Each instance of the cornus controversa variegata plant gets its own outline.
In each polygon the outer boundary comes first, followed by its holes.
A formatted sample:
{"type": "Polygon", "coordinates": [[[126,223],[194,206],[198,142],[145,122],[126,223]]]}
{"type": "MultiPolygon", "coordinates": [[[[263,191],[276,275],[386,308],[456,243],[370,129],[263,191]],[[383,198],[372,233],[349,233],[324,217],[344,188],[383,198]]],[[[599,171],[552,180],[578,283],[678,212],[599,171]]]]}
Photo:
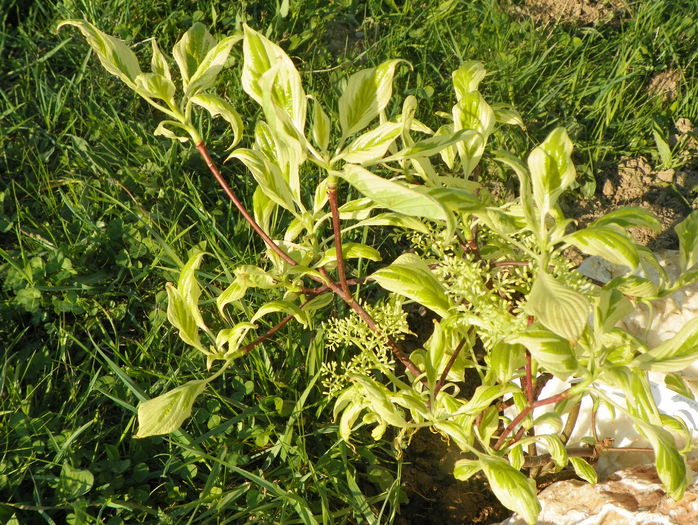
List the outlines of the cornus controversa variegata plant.
{"type": "Polygon", "coordinates": [[[477,89],[486,72],[481,62],[466,62],[452,75],[456,102],[435,132],[416,118],[417,98],[408,95],[391,115],[393,74],[405,61],[393,59],[350,75],[334,110],[305,93],[298,70],[282,49],[249,27],[219,41],[197,22],[171,50],[178,76],[153,38],[150,71],[143,72],[135,54],[125,43],[102,32],[86,21],[68,20],[58,26],[77,26],[105,68],[166,116],[154,133],[183,142],[191,141],[230,200],[267,248],[261,265],[233,265],[234,279],[216,299],[218,329],[210,328],[199,310],[201,288],[196,275],[205,253],[198,250],[183,267],[177,284],[167,284],[168,318],[184,342],[204,354],[207,370],[219,368],[206,379],[192,381],[139,405],[137,438],[175,432],[190,414],[197,396],[229,367],[294,319],[310,330],[323,319],[328,347],[353,347],[355,356],[346,363],[328,361],[323,367],[324,394],[333,399],[341,438],[348,441],[365,424],[378,441],[391,426],[398,450],[419,429],[425,427],[450,439],[462,452],[453,474],[463,480],[481,471],[502,503],[534,524],[539,510],[534,476],[571,465],[579,476],[593,483],[597,475],[589,462],[610,445],[594,431],[578,443],[568,442],[585,396],[628,415],[655,453],[657,470],[669,495],[680,499],[689,481],[684,455],[694,446],[683,420],[660,413],[650,390],[648,371],[665,372],[673,385],[689,390],[676,373],[698,358],[698,319],[688,322],[673,338],[653,347],[617,325],[638,304],[649,304],[698,279],[698,212],[675,227],[680,241],[680,276],[672,280],[651,251],[635,243],[626,231],[631,227],[660,228],[656,218],[640,208],[619,208],[577,231],[557,206],[560,195],[576,181],[571,143],[565,130],[557,127],[524,161],[505,151],[490,152],[490,159],[519,179],[519,196],[498,204],[474,174],[497,123],[523,125],[513,108],[488,104],[477,89]],[[257,184],[249,207],[234,193],[209,153],[193,116],[197,110],[226,120],[233,134],[228,159],[242,163],[257,184]],[[235,44],[242,42],[241,88],[263,110],[248,147],[237,147],[243,135],[243,121],[231,103],[215,92],[216,80],[235,44]],[[627,272],[605,284],[593,282],[579,274],[562,254],[569,246],[625,267],[627,272]],[[354,233],[394,227],[408,233],[412,248],[382,267],[380,252],[354,233]],[[412,302],[430,311],[434,329],[421,348],[407,352],[402,342],[410,333],[405,307],[412,302]],[[252,288],[268,299],[248,318],[241,302],[252,288]],[[566,382],[568,389],[543,399],[539,394],[551,376],[566,382]],[[480,380],[471,396],[461,392],[467,368],[480,380]],[[327,319],[334,300],[347,303],[348,316],[327,319]],[[264,332],[259,321],[268,316],[277,323],[264,332]],[[553,409],[534,418],[534,409],[546,406],[553,409]],[[543,425],[556,431],[542,435],[534,430],[543,425]],[[288,221],[272,220],[284,213],[288,221]]]}

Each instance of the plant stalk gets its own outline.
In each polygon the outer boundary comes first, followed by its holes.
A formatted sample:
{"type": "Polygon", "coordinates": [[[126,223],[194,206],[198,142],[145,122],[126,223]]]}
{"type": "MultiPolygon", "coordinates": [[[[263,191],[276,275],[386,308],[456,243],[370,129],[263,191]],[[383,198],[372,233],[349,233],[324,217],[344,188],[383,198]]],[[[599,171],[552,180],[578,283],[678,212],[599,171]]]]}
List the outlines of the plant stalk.
{"type": "Polygon", "coordinates": [[[446,381],[447,376],[454,364],[465,343],[465,339],[462,339],[452,354],[437,383],[434,388],[433,397],[436,398],[446,381]]]}
{"type": "Polygon", "coordinates": [[[345,264],[343,256],[341,230],[340,220],[337,200],[336,185],[330,184],[328,188],[328,198],[331,212],[337,262],[337,268],[340,285],[343,291],[347,296],[351,295],[346,278],[345,264]]]}

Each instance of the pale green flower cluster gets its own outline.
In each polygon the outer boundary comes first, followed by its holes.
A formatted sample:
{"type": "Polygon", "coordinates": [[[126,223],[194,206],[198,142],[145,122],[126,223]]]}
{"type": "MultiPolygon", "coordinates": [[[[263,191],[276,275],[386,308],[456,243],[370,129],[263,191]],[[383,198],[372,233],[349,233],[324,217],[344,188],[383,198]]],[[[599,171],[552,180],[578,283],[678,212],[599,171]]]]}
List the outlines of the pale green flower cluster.
{"type": "Polygon", "coordinates": [[[348,362],[340,364],[335,361],[327,361],[322,365],[324,391],[331,396],[336,395],[349,385],[351,378],[356,375],[372,375],[376,373],[392,373],[395,365],[393,356],[387,344],[387,336],[398,342],[410,333],[406,313],[402,307],[402,302],[397,295],[389,300],[372,305],[362,305],[376,322],[383,336],[379,338],[354,311],[343,318],[332,318],[324,323],[326,341],[329,347],[336,350],[345,347],[358,349],[358,351],[348,362]]]}

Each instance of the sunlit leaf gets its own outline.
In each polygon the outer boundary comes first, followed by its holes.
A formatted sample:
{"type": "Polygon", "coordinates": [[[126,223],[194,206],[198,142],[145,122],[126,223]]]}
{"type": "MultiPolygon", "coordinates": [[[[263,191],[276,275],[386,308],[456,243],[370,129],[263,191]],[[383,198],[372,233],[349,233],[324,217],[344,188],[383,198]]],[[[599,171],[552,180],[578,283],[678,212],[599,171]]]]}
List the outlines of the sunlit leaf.
{"type": "Polygon", "coordinates": [[[594,469],[587,461],[582,458],[578,457],[570,457],[569,460],[572,465],[577,476],[586,481],[593,484],[597,483],[598,479],[598,475],[594,469]]]}
{"type": "Polygon", "coordinates": [[[288,301],[271,301],[261,306],[250,320],[250,322],[254,323],[262,317],[271,313],[280,312],[289,315],[293,315],[297,321],[301,323],[306,328],[310,323],[307,312],[300,309],[300,307],[293,303],[288,301]]]}
{"type": "Polygon", "coordinates": [[[542,214],[547,214],[556,203],[561,193],[573,183],[576,177],[576,171],[571,156],[573,146],[565,129],[560,127],[552,131],[541,144],[532,151],[528,158],[528,165],[532,183],[534,200],[542,214]]]}
{"type": "Polygon", "coordinates": [[[686,368],[698,360],[698,318],[693,318],[686,323],[678,332],[675,336],[656,347],[636,357],[631,365],[659,372],[677,372],[686,368]]]}
{"type": "Polygon", "coordinates": [[[486,74],[486,70],[482,62],[470,60],[463,63],[457,70],[452,73],[452,80],[457,100],[461,100],[465,95],[478,89],[479,84],[486,74]]]}
{"type": "Polygon", "coordinates": [[[507,461],[502,458],[480,454],[479,459],[480,464],[493,492],[499,501],[506,507],[520,515],[528,524],[532,525],[536,523],[541,507],[537,498],[535,482],[525,476],[520,472],[509,465],[507,461]]]}
{"type": "Polygon", "coordinates": [[[587,299],[580,293],[563,284],[545,272],[539,271],[536,277],[525,307],[526,313],[535,317],[548,329],[570,341],[576,341],[586,326],[591,307],[587,299]]]}
{"type": "Polygon", "coordinates": [[[140,73],[135,79],[135,88],[136,92],[143,96],[151,98],[158,98],[163,100],[172,102],[175,91],[175,86],[172,81],[163,75],[152,73],[140,73]]]}
{"type": "Polygon", "coordinates": [[[374,201],[377,205],[406,215],[453,222],[452,215],[434,198],[412,186],[382,178],[357,165],[347,164],[342,172],[336,172],[336,175],[342,177],[364,195],[374,201]]]}
{"type": "Polygon", "coordinates": [[[347,85],[339,99],[339,115],[343,136],[346,138],[365,128],[387,105],[392,94],[392,84],[395,68],[402,61],[397,59],[387,61],[376,67],[362,70],[356,73],[349,78],[347,85]]]}
{"type": "MultiPolygon", "coordinates": [[[[246,93],[258,103],[263,106],[265,94],[262,79],[266,73],[274,69],[273,81],[266,94],[270,96],[270,101],[285,112],[291,120],[297,131],[303,134],[307,108],[307,100],[302,85],[300,76],[293,62],[281,48],[270,41],[260,33],[255,31],[245,24],[243,47],[244,63],[241,78],[242,86],[246,93]]],[[[267,120],[271,123],[272,115],[267,114],[267,120]]]]}
{"type": "Polygon", "coordinates": [[[698,261],[698,211],[694,211],[688,215],[689,216],[676,226],[675,230],[678,236],[679,240],[680,267],[682,271],[690,270],[698,261]]]}
{"type": "Polygon", "coordinates": [[[576,247],[586,254],[599,256],[615,264],[628,267],[632,269],[636,268],[640,262],[638,253],[635,245],[626,233],[620,231],[613,227],[601,226],[589,226],[564,237],[563,240],[576,247]]]}
{"type": "Polygon", "coordinates": [[[58,24],[57,31],[66,25],[77,27],[81,32],[89,45],[97,55],[103,67],[110,73],[117,76],[130,88],[136,89],[135,78],[142,73],[135,53],[121,40],[104,33],[88,22],[83,20],[65,20],[58,24]]]}
{"type": "Polygon", "coordinates": [[[173,55],[179,68],[185,93],[186,92],[191,78],[197,71],[199,66],[207,55],[210,50],[216,46],[216,41],[209,32],[205,25],[199,22],[195,22],[192,26],[173,47],[173,55]]]}
{"type": "Polygon", "coordinates": [[[242,39],[242,35],[238,34],[223,39],[211,48],[206,54],[198,65],[195,71],[191,76],[184,92],[190,96],[209,89],[214,86],[216,78],[226,63],[228,56],[233,45],[242,39]]]}
{"type": "Polygon", "coordinates": [[[416,254],[406,253],[397,258],[392,264],[379,270],[370,276],[382,287],[387,290],[409,298],[430,309],[443,317],[447,316],[450,303],[442,285],[433,275],[424,261],[419,258],[416,254]]]}
{"type": "Polygon", "coordinates": [[[171,433],[179,429],[181,425],[191,414],[192,406],[196,399],[205,389],[207,382],[203,380],[192,380],[164,394],[144,402],[138,404],[138,431],[134,437],[140,438],[171,433]]]}
{"type": "Polygon", "coordinates": [[[324,151],[328,149],[330,139],[331,127],[331,122],[328,116],[322,107],[319,101],[313,101],[313,115],[312,136],[315,143],[320,149],[324,151]]]}
{"type": "Polygon", "coordinates": [[[517,343],[526,347],[534,358],[545,370],[550,372],[561,379],[566,379],[578,369],[578,363],[576,357],[570,343],[567,339],[548,330],[532,328],[507,339],[507,343],[517,343]]]}
{"type": "Polygon", "coordinates": [[[638,207],[624,207],[607,213],[592,223],[592,226],[596,227],[612,225],[618,226],[625,229],[635,226],[640,227],[645,227],[657,231],[661,229],[661,224],[655,215],[646,209],[638,207]]]}
{"type": "Polygon", "coordinates": [[[207,110],[212,117],[221,116],[225,121],[229,123],[233,132],[233,141],[229,148],[235,147],[241,139],[244,125],[239,114],[230,103],[218,96],[208,93],[200,93],[191,97],[191,101],[207,110]]]}
{"type": "Polygon", "coordinates": [[[377,161],[383,157],[390,146],[401,133],[402,127],[401,123],[385,122],[376,128],[362,134],[352,141],[334,160],[343,160],[347,162],[359,164],[373,161],[377,161]]]}

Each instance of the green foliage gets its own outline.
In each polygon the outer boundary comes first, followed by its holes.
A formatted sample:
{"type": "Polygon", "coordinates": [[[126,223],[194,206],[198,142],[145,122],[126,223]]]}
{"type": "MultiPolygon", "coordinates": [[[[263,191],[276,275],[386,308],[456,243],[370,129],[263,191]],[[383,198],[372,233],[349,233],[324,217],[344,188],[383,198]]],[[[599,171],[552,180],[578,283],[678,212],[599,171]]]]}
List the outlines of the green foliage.
{"type": "MultiPolygon", "coordinates": [[[[485,99],[506,101],[491,105],[496,123],[527,124],[526,130],[494,127],[481,163],[472,178],[500,178],[510,192],[510,171],[489,161],[501,151],[525,152],[542,141],[553,126],[565,125],[575,145],[574,159],[579,175],[571,190],[593,193],[593,176],[624,155],[663,159],[655,129],[668,144],[674,119],[695,116],[695,29],[690,2],[641,1],[613,24],[548,24],[542,29],[501,2],[467,1],[425,3],[362,1],[263,1],[188,5],[170,1],[153,3],[68,0],[63,2],[1,3],[0,139],[0,338],[4,343],[0,428],[8,452],[0,467],[1,522],[14,515],[19,522],[204,523],[250,520],[291,523],[310,513],[325,523],[394,521],[396,506],[406,500],[399,483],[400,470],[386,452],[394,433],[374,443],[361,428],[352,430],[352,449],[338,441],[321,390],[312,381],[324,361],[345,364],[360,353],[352,342],[327,348],[319,320],[361,318],[324,291],[303,308],[318,313],[311,331],[292,321],[232,366],[197,399],[183,434],[134,440],[137,404],[187,382],[206,378],[201,351],[186,346],[167,322],[167,280],[175,283],[193,245],[206,252],[196,275],[201,286],[200,311],[210,334],[199,328],[201,346],[216,355],[221,345],[231,358],[286,313],[269,313],[254,330],[245,324],[265,301],[287,301],[304,286],[275,288],[278,278],[244,225],[218,193],[194,151],[151,137],[160,120],[145,99],[130,96],[126,85],[87,56],[79,32],[55,31],[57,20],[87,17],[95,26],[122,39],[136,55],[142,70],[141,89],[168,96],[169,84],[151,73],[173,80],[175,100],[182,102],[179,64],[168,56],[178,37],[198,21],[219,40],[247,23],[284,48],[302,74],[305,93],[313,93],[304,129],[313,146],[334,156],[339,132],[337,102],[348,76],[397,56],[414,66],[398,65],[388,115],[404,114],[411,123],[404,139],[414,153],[442,157],[429,160],[439,175],[455,175],[459,137],[452,132],[454,96],[450,72],[461,67],[490,72],[476,87],[485,99]],[[57,489],[65,464],[95,476],[91,490],[73,500],[57,489]],[[237,266],[257,267],[265,276],[251,274],[245,294],[216,314],[214,300],[237,278],[237,266]],[[663,99],[646,89],[654,74],[676,68],[682,74],[675,98],[663,99]]],[[[499,381],[506,382],[524,366],[524,346],[497,342],[511,317],[497,289],[516,298],[530,291],[530,266],[489,268],[489,262],[477,260],[478,271],[498,280],[478,308],[476,320],[493,336],[488,357],[476,341],[474,357],[465,345],[446,378],[457,382],[474,362],[485,375],[497,363],[499,381]]],[[[190,96],[193,119],[212,150],[220,154],[244,135],[247,148],[260,111],[239,86],[242,55],[234,46],[216,79],[219,89],[190,96]]],[[[346,277],[352,282],[390,263],[398,254],[384,230],[405,226],[424,235],[420,243],[432,244],[434,225],[416,217],[364,209],[360,201],[339,209],[347,242],[379,250],[386,264],[354,259],[346,277]]],[[[288,229],[287,215],[264,207],[265,197],[235,161],[226,172],[243,201],[256,204],[262,228],[299,245],[306,234],[304,215],[288,229]]],[[[458,342],[441,331],[409,357],[436,382],[458,342]]],[[[321,217],[322,236],[330,225],[326,182],[306,162],[301,169],[304,206],[321,217]]],[[[428,189],[453,212],[479,210],[483,193],[469,180],[466,186],[428,189]]],[[[611,326],[629,302],[624,288],[640,285],[625,276],[608,294],[610,303],[624,305],[598,323],[611,326]]],[[[358,283],[362,305],[377,320],[384,305],[374,284],[358,283]]],[[[499,435],[496,400],[477,426],[484,439],[499,435]]],[[[337,259],[332,241],[318,248],[317,263],[334,273],[337,259]]],[[[464,313],[475,308],[457,298],[468,282],[452,288],[444,284],[453,306],[464,313]]],[[[479,219],[517,226],[503,215],[488,209],[479,219]]],[[[420,248],[419,254],[431,267],[445,255],[420,248]]],[[[586,294],[571,275],[559,271],[554,278],[586,294]]],[[[395,295],[409,312],[411,325],[423,310],[395,295]]],[[[485,227],[476,235],[482,252],[490,243],[485,227]]],[[[507,456],[515,466],[526,448],[514,447],[507,456]]],[[[186,131],[166,123],[169,133],[190,140],[186,131]]],[[[430,170],[422,158],[415,167],[405,152],[409,169],[430,170]]],[[[515,315],[514,332],[526,326],[527,318],[515,315]]],[[[672,148],[671,166],[676,167],[681,144],[672,148]]],[[[639,340],[624,340],[627,347],[646,349],[639,340]]],[[[694,279],[688,271],[672,288],[694,279]]],[[[421,323],[436,329],[428,312],[421,323]]],[[[338,383],[345,388],[352,383],[341,374],[338,383]]],[[[462,267],[462,253],[449,254],[462,267]]],[[[405,184],[420,183],[406,172],[405,184]]],[[[226,359],[210,362],[215,372],[226,359]]],[[[356,142],[382,148],[385,142],[356,142]]],[[[667,290],[668,282],[645,295],[667,290]]]]}
{"type": "MultiPolygon", "coordinates": [[[[413,141],[411,131],[433,134],[430,129],[415,125],[416,100],[405,99],[402,115],[387,114],[397,59],[351,75],[338,101],[339,137],[336,141],[327,114],[316,104],[311,135],[318,151],[305,136],[307,101],[298,71],[283,50],[246,25],[244,35],[216,41],[200,24],[195,24],[172,50],[180,69],[185,99],[176,107],[170,78],[146,85],[121,66],[134,61],[127,47],[101,34],[87,22],[69,21],[82,30],[106,67],[147,100],[160,97],[170,108],[158,108],[178,119],[175,125],[187,131],[221,185],[268,247],[268,266],[235,268],[236,281],[217,298],[218,313],[244,299],[250,288],[286,289],[283,300],[273,299],[259,306],[248,320],[220,331],[210,352],[200,343],[199,329],[211,335],[199,311],[200,287],[194,274],[204,254],[196,252],[182,269],[177,288],[168,285],[168,318],[184,341],[213,359],[222,358],[226,363],[208,380],[195,380],[139,405],[139,437],[175,431],[189,416],[196,397],[239,356],[249,351],[293,317],[307,327],[328,307],[302,308],[324,290],[330,290],[352,310],[350,318],[325,322],[330,346],[352,344],[360,351],[341,371],[334,361],[323,364],[327,396],[337,395],[334,411],[341,439],[349,442],[360,423],[375,425],[371,434],[378,441],[390,426],[399,429],[398,441],[426,425],[444,434],[474,459],[456,466],[456,477],[464,478],[481,468],[500,502],[534,524],[540,510],[533,481],[520,472],[526,461],[520,452],[525,442],[538,442],[550,449],[555,468],[564,468],[569,459],[560,437],[534,434],[520,441],[526,418],[537,405],[556,403],[563,415],[566,398],[597,394],[604,383],[620,387],[628,404],[615,409],[628,412],[655,449],[659,474],[672,497],[680,498],[686,486],[685,464],[670,434],[658,426],[658,414],[644,369],[678,370],[695,358],[694,327],[690,325],[661,346],[616,363],[613,344],[605,336],[627,310],[623,302],[607,300],[617,287],[626,295],[637,289],[615,280],[600,288],[593,287],[562,261],[561,252],[569,245],[636,270],[640,264],[639,249],[617,222],[654,224],[645,213],[619,212],[571,234],[557,201],[576,179],[571,142],[564,128],[557,128],[529,154],[526,166],[507,151],[498,156],[520,179],[520,197],[499,206],[470,175],[480,161],[495,122],[494,111],[477,90],[485,72],[481,64],[469,61],[452,75],[456,97],[451,126],[432,139],[413,141]],[[227,115],[237,115],[230,105],[207,93],[235,40],[243,39],[242,87],[261,106],[265,120],[257,121],[253,146],[235,150],[228,156],[246,164],[266,199],[253,209],[260,223],[281,207],[294,218],[280,241],[272,240],[281,232],[265,232],[246,211],[212,165],[191,115],[190,96],[204,94],[214,105],[199,104],[215,116],[225,104],[227,115]],[[347,275],[349,259],[380,260],[380,254],[369,246],[344,242],[341,222],[365,219],[378,209],[418,219],[440,239],[420,255],[407,252],[366,277],[388,293],[389,301],[380,306],[365,309],[350,290],[347,275]],[[409,331],[400,310],[411,301],[435,313],[435,331],[422,348],[407,356],[397,343],[409,331]],[[520,414],[511,420],[499,413],[499,437],[475,424],[507,397],[511,395],[520,414]],[[533,386],[545,373],[570,380],[570,389],[550,399],[534,399],[533,386]],[[279,312],[288,316],[239,353],[239,341],[263,316],[279,312]],[[447,386],[460,381],[465,367],[479,370],[482,383],[470,398],[447,386]],[[312,206],[305,202],[308,162],[318,171],[328,199],[314,197],[312,206]],[[463,178],[442,176],[429,158],[450,148],[449,169],[461,165],[463,178]],[[343,179],[364,197],[338,205],[338,184],[343,179]],[[481,343],[494,373],[483,373],[473,350],[481,343]],[[519,353],[500,349],[524,347],[528,361],[522,372],[519,353]],[[393,358],[406,365],[405,379],[394,375],[393,358]],[[482,322],[494,312],[499,330],[482,322]],[[506,265],[528,267],[528,272],[510,272],[506,265]],[[603,298],[603,310],[591,307],[598,298],[603,298]],[[365,131],[379,117],[379,126],[365,131]],[[464,264],[466,282],[458,272],[464,264]],[[322,209],[329,202],[329,217],[322,209]],[[332,229],[321,227],[329,219],[332,229]]],[[[690,243],[695,236],[692,217],[677,228],[682,240],[682,267],[692,267],[690,243]]],[[[155,46],[154,75],[165,79],[163,60],[155,46]]],[[[584,464],[576,460],[572,466],[587,478],[592,478],[584,464]]],[[[238,137],[239,118],[228,119],[238,137]]],[[[239,307],[231,318],[250,314],[239,307]]],[[[649,293],[656,297],[665,291],[655,287],[649,293]]],[[[635,291],[638,300],[648,294],[635,291]]]]}

